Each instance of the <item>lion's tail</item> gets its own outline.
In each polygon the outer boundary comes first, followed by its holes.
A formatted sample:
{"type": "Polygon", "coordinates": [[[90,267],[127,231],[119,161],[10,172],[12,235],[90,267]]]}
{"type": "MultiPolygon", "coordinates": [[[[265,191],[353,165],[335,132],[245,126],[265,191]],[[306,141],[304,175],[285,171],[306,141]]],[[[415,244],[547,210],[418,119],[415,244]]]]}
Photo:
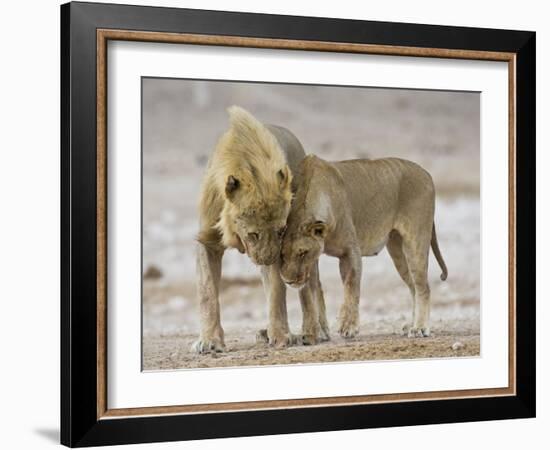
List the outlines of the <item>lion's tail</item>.
{"type": "Polygon", "coordinates": [[[443,282],[447,279],[448,273],[447,267],[440,251],[436,234],[435,223],[434,223],[432,228],[431,247],[435,257],[442,271],[440,278],[443,282]]]}

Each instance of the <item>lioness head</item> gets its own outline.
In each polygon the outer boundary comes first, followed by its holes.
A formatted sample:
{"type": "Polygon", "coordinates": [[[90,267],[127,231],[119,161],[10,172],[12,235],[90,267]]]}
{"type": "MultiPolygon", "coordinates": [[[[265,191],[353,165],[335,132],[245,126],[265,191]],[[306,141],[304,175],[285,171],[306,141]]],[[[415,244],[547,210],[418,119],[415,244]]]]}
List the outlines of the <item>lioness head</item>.
{"type": "Polygon", "coordinates": [[[296,288],[300,288],[308,281],[311,271],[324,249],[324,241],[327,231],[327,225],[322,221],[307,221],[296,224],[291,216],[289,219],[289,227],[284,236],[281,251],[281,274],[284,281],[291,286],[296,288]]]}
{"type": "Polygon", "coordinates": [[[235,247],[248,255],[256,265],[271,265],[279,258],[282,238],[290,208],[292,197],[291,187],[292,175],[283,153],[276,138],[264,125],[240,107],[230,107],[229,112],[232,126],[219,143],[224,163],[219,165],[218,190],[225,197],[223,209],[217,227],[221,233],[223,243],[228,247],[235,247]]]}

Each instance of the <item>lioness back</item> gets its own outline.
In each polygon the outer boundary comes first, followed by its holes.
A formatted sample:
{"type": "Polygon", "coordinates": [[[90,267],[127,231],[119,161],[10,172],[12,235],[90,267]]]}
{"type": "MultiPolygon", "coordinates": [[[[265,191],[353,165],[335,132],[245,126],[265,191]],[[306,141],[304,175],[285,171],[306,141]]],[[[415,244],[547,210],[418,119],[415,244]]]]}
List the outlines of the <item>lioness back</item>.
{"type": "Polygon", "coordinates": [[[398,158],[383,158],[374,160],[366,159],[357,159],[340,161],[332,163],[342,176],[344,186],[350,195],[354,195],[358,193],[368,193],[368,199],[375,194],[383,194],[390,191],[392,197],[397,193],[402,195],[411,188],[416,191],[421,190],[433,191],[434,187],[432,179],[429,173],[419,165],[411,161],[398,158]]]}
{"type": "Polygon", "coordinates": [[[399,219],[399,215],[408,215],[413,212],[415,208],[425,208],[426,203],[433,206],[434,187],[432,179],[428,172],[414,162],[398,158],[384,158],[375,160],[362,159],[348,160],[331,163],[338,170],[342,180],[341,186],[345,191],[350,207],[349,212],[359,236],[365,231],[376,240],[399,219]]]}

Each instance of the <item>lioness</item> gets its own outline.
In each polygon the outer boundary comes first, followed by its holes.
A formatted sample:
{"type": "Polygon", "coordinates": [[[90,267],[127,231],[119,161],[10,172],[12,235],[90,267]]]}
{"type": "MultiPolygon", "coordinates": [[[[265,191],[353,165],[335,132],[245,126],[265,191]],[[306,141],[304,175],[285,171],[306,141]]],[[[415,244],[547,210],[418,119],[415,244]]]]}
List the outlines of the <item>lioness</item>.
{"type": "MultiPolygon", "coordinates": [[[[228,248],[236,248],[242,253],[246,253],[255,264],[260,265],[264,287],[269,300],[269,324],[266,330],[261,330],[257,336],[276,346],[285,346],[292,343],[293,337],[289,331],[285,294],[285,285],[280,276],[280,248],[292,197],[293,175],[305,153],[298,139],[289,131],[281,127],[263,124],[242,108],[234,106],[228,109],[231,126],[220,139],[209,161],[202,184],[199,204],[200,230],[197,239],[197,288],[200,306],[200,337],[193,347],[197,352],[223,351],[224,347],[224,332],[221,325],[218,295],[223,253],[228,248]]],[[[309,268],[313,283],[299,291],[303,309],[307,311],[312,309],[324,311],[324,299],[315,292],[321,292],[316,264],[309,268]],[[321,302],[321,308],[310,306],[315,302],[321,302]]],[[[326,329],[326,317],[323,323],[304,322],[304,343],[313,343],[320,333],[320,329],[326,329]]]]}
{"type": "Polygon", "coordinates": [[[281,273],[284,281],[294,287],[302,287],[317,265],[320,254],[324,253],[339,258],[341,278],[344,284],[344,300],[340,310],[338,330],[341,336],[348,338],[356,335],[359,330],[359,305],[362,264],[361,257],[376,255],[386,246],[398,272],[409,288],[413,298],[412,324],[408,331],[410,337],[429,336],[430,291],[427,278],[429,249],[430,245],[442,270],[441,279],[446,280],[447,269],[439,249],[434,225],[435,191],[431,176],[416,163],[396,158],[369,160],[361,159],[336,162],[329,162],[309,154],[302,162],[299,169],[300,179],[287,223],[287,229],[283,240],[281,273]]]}

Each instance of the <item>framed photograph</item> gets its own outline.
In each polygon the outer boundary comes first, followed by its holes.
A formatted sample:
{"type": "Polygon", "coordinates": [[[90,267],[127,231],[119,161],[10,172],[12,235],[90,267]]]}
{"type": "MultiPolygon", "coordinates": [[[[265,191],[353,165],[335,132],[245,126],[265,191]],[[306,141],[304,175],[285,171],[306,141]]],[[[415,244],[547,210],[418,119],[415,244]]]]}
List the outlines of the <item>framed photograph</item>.
{"type": "Polygon", "coordinates": [[[70,447],[535,417],[535,32],[85,3],[71,3],[61,6],[61,256],[61,442],[70,447]]]}

